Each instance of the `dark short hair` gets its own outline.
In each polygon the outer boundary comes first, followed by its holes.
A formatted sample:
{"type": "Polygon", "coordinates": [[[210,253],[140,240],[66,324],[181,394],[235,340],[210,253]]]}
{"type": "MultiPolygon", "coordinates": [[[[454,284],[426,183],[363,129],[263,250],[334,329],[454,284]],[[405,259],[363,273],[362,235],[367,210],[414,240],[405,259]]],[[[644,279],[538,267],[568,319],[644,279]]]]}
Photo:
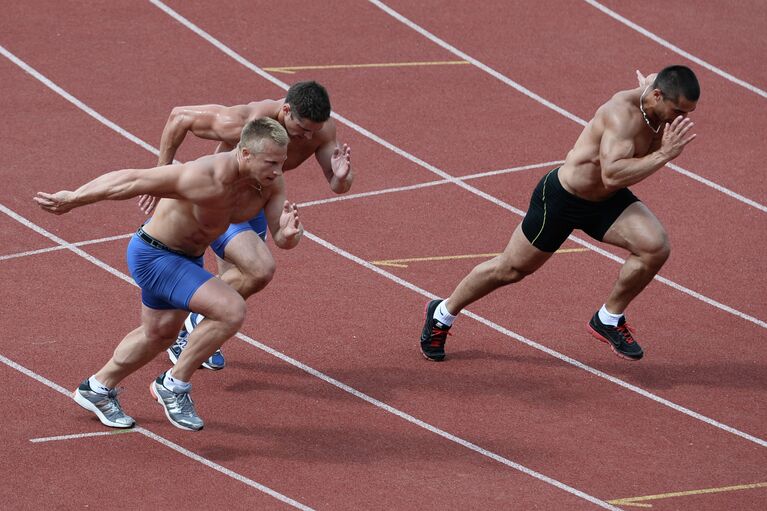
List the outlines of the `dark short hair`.
{"type": "Polygon", "coordinates": [[[285,101],[298,116],[316,122],[321,123],[327,121],[330,116],[331,108],[329,97],[325,87],[314,81],[306,81],[293,84],[288,90],[285,101]]]}
{"type": "Polygon", "coordinates": [[[690,101],[697,102],[700,95],[700,87],[696,76],[692,70],[684,66],[678,65],[667,67],[660,71],[653,84],[653,89],[659,89],[667,99],[676,102],[681,95],[690,101]]]}

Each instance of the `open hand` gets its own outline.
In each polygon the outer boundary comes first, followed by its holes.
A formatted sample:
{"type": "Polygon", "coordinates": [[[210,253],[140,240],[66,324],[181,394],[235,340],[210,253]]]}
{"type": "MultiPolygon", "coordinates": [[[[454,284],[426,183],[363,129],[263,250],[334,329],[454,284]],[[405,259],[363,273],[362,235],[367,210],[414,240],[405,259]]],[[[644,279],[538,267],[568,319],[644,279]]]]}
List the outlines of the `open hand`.
{"type": "Polygon", "coordinates": [[[342,148],[337,146],[334,151],[331,157],[331,165],[334,175],[341,180],[345,179],[349,172],[351,167],[350,158],[351,153],[350,148],[347,144],[344,144],[342,148]]]}
{"type": "Polygon", "coordinates": [[[666,123],[664,127],[660,150],[668,159],[669,161],[677,157],[682,151],[685,146],[696,137],[696,134],[688,134],[694,124],[690,119],[679,115],[670,123],[666,123]]]}
{"type": "Polygon", "coordinates": [[[138,202],[138,206],[141,211],[147,215],[150,215],[154,210],[159,200],[158,198],[150,195],[140,195],[138,202]]]}
{"type": "Polygon", "coordinates": [[[292,205],[287,199],[283,206],[283,210],[280,217],[280,230],[285,238],[290,239],[300,235],[304,230],[300,222],[297,206],[293,203],[292,205]]]}
{"type": "Polygon", "coordinates": [[[66,213],[77,206],[74,200],[74,193],[70,191],[60,191],[53,194],[42,192],[38,192],[33,199],[42,209],[51,213],[59,215],[66,213]]]}

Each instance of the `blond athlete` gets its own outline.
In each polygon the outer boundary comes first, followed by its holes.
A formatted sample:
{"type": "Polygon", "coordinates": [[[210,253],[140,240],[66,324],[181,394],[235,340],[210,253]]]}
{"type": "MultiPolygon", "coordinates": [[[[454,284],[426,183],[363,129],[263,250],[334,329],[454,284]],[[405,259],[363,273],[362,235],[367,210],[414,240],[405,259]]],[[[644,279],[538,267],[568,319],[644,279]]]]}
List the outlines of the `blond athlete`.
{"type": "MultiPolygon", "coordinates": [[[[332,191],[340,194],[349,191],[353,181],[350,148],[337,142],[335,122],[330,118],[331,106],[327,91],[318,82],[306,81],[294,84],[290,87],[285,98],[278,100],[263,100],[235,106],[208,105],[175,107],[171,112],[162,135],[158,165],[170,164],[187,134],[191,133],[198,137],[219,142],[216,152],[231,150],[238,142],[241,129],[250,120],[260,117],[271,117],[285,128],[290,137],[284,171],[292,170],[314,155],[332,191]]],[[[212,242],[211,247],[216,254],[220,278],[246,299],[261,290],[272,280],[275,270],[275,262],[264,241],[266,236],[266,225],[262,212],[231,226],[222,235],[212,242]]],[[[169,358],[175,363],[187,343],[188,336],[204,316],[192,313],[186,320],[175,344],[168,349],[169,358]]],[[[222,369],[225,365],[223,354],[218,350],[203,362],[203,367],[214,370],[222,369]]],[[[146,196],[141,198],[139,205],[146,213],[152,212],[153,198],[146,196]]]]}
{"type": "Polygon", "coordinates": [[[297,208],[286,200],[282,168],[287,158],[288,135],[279,123],[268,117],[246,123],[237,148],[187,163],[147,169],[127,169],[107,173],[72,191],[62,191],[52,194],[39,192],[34,199],[43,209],[55,214],[63,214],[75,208],[104,200],[123,200],[145,194],[161,197],[153,217],[132,237],[127,250],[127,261],[131,274],[142,291],[142,323],[120,342],[109,361],[75,390],[74,399],[82,407],[94,413],[107,426],[121,428],[134,426],[134,420],[123,411],[117,399],[116,385],[153,359],[174,341],[189,310],[203,314],[208,318],[190,337],[188,347],[173,368],[160,375],[150,386],[151,394],[163,407],[167,417],[174,426],[189,430],[201,430],[203,425],[190,397],[192,374],[205,360],[240,328],[246,311],[244,300],[236,290],[204,269],[202,255],[208,245],[233,223],[249,219],[263,208],[276,245],[287,250],[296,246],[302,234],[297,208]]]}

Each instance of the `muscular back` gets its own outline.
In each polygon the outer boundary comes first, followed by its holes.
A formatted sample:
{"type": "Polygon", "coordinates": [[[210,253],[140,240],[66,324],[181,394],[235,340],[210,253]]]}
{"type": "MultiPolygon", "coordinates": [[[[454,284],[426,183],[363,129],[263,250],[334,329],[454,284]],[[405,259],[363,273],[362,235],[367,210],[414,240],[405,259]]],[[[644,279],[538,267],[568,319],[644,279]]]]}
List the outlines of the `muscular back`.
{"type": "Polygon", "coordinates": [[[639,109],[639,101],[643,89],[638,89],[619,92],[599,108],[592,119],[584,128],[574,146],[569,152],[564,163],[559,172],[559,178],[564,188],[575,195],[585,199],[598,201],[606,199],[616,191],[604,174],[606,159],[623,158],[640,158],[659,148],[662,132],[655,134],[648,128],[639,109]]]}
{"type": "MultiPolygon", "coordinates": [[[[243,127],[249,122],[260,117],[268,117],[279,121],[279,115],[285,100],[263,100],[241,105],[227,107],[219,105],[205,105],[174,108],[174,116],[179,117],[179,124],[188,126],[188,130],[198,137],[221,142],[216,152],[222,152],[231,150],[238,144],[243,127]]],[[[288,147],[288,158],[283,166],[283,171],[291,170],[297,167],[316,152],[323,145],[335,140],[335,124],[332,119],[328,119],[320,130],[309,139],[291,136],[288,147]]]]}

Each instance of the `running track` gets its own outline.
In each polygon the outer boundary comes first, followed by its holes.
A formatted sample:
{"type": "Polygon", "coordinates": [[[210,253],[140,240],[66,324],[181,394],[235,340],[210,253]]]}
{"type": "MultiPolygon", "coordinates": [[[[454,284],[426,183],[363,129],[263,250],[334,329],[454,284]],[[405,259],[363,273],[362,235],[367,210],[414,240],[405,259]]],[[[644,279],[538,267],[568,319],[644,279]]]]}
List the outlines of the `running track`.
{"type": "MultiPolygon", "coordinates": [[[[0,88],[3,104],[0,272],[3,291],[0,381],[10,390],[0,400],[7,457],[0,486],[7,508],[157,507],[184,503],[185,507],[362,509],[634,509],[639,502],[657,509],[762,509],[767,498],[764,340],[767,316],[763,255],[767,242],[767,189],[761,168],[765,100],[763,4],[747,1],[737,14],[717,5],[665,9],[662,20],[617,2],[600,3],[710,65],[703,68],[585,2],[547,1],[512,11],[506,4],[429,1],[388,3],[228,2],[222,6],[203,2],[72,4],[44,1],[7,5],[0,26],[0,88]],[[224,346],[230,367],[220,373],[197,373],[194,393],[207,429],[198,435],[174,429],[148,397],[146,386],[168,363],[160,358],[126,381],[122,402],[142,428],[130,433],[31,442],[43,438],[105,432],[104,428],[69,400],[66,394],[108,357],[118,339],[138,322],[138,291],[125,276],[125,238],[142,220],[133,202],[97,204],[62,217],[47,216],[30,201],[36,191],[71,188],[109,169],[152,166],[165,118],[173,105],[215,102],[230,104],[285,94],[281,84],[314,78],[329,87],[341,138],[353,147],[354,196],[335,201],[313,161],[288,176],[289,196],[300,204],[309,237],[293,252],[274,251],[279,270],[274,282],[251,301],[241,335],[224,346]],[[428,364],[415,347],[427,295],[445,295],[479,259],[434,260],[376,267],[373,261],[500,252],[540,176],[562,159],[596,106],[619,87],[632,87],[635,67],[647,73],[676,61],[695,68],[704,92],[694,118],[699,137],[676,162],[634,189],[665,223],[675,248],[670,261],[630,310],[648,355],[637,365],[619,360],[585,334],[583,325],[609,289],[623,255],[603,246],[557,255],[534,277],[480,301],[456,325],[445,364],[428,364]],[[462,61],[466,64],[343,68],[355,64],[462,61]],[[458,181],[454,178],[526,165],[535,167],[458,181]],[[288,74],[264,68],[334,66],[288,74]],[[729,73],[752,87],[737,84],[711,68],[729,73]],[[71,243],[111,238],[75,248],[71,243]]],[[[189,138],[178,157],[184,161],[211,150],[210,145],[189,138]]],[[[584,249],[580,236],[563,248],[584,249]]]]}

